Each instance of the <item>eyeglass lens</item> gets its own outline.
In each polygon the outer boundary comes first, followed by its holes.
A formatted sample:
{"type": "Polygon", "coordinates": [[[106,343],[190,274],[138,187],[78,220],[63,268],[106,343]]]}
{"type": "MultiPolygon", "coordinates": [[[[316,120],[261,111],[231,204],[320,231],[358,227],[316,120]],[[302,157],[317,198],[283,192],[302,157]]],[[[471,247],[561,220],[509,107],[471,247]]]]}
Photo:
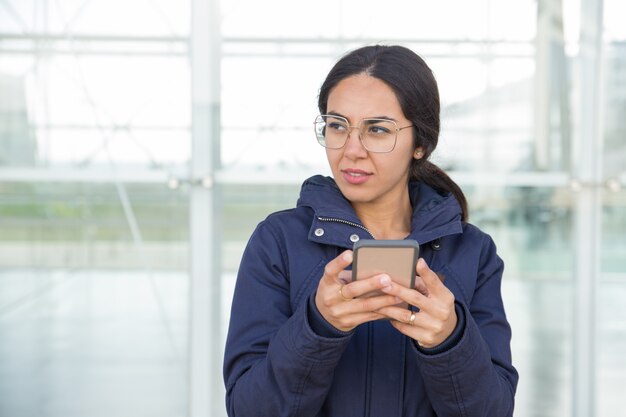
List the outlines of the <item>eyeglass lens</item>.
{"type": "Polygon", "coordinates": [[[319,143],[326,148],[335,149],[340,149],[345,145],[353,128],[358,128],[359,132],[359,137],[363,146],[369,151],[374,152],[390,152],[395,146],[396,137],[398,129],[395,121],[380,119],[362,119],[357,126],[350,126],[346,119],[338,116],[326,115],[322,115],[317,117],[315,124],[316,135],[319,143]]]}

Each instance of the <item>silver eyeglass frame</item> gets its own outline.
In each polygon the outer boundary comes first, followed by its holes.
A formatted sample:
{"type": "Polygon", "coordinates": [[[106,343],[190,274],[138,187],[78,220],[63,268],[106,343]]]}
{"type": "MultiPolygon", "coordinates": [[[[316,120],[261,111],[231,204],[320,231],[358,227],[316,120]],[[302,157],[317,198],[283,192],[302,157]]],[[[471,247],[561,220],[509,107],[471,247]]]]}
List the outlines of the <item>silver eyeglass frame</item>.
{"type": "Polygon", "coordinates": [[[413,124],[399,128],[397,124],[394,120],[379,118],[366,118],[362,119],[355,125],[350,125],[347,119],[344,117],[332,114],[322,114],[317,116],[314,122],[314,128],[317,141],[323,148],[336,150],[345,147],[352,132],[355,128],[358,130],[358,137],[361,144],[368,152],[377,153],[388,153],[394,151],[397,141],[398,133],[402,130],[413,127],[413,124]],[[395,134],[393,144],[391,149],[383,151],[372,150],[367,147],[363,141],[361,128],[364,122],[372,122],[374,121],[392,123],[395,127],[395,134]],[[319,134],[318,125],[322,123],[326,124],[325,117],[331,117],[344,122],[347,129],[345,139],[342,145],[337,147],[325,146],[326,141],[325,137],[319,134]]]}

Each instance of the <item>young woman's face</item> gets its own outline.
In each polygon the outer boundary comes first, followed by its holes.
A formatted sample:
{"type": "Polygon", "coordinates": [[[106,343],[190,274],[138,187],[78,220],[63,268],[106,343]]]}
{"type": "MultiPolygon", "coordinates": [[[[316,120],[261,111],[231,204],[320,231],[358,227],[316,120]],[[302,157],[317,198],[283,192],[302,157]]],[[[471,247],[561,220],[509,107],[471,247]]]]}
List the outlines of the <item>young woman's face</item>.
{"type": "MultiPolygon", "coordinates": [[[[354,204],[372,203],[374,204],[401,201],[402,194],[406,193],[410,163],[416,156],[413,141],[413,127],[398,131],[395,148],[391,152],[385,153],[368,152],[363,146],[358,136],[358,129],[354,128],[351,133],[344,147],[340,149],[326,149],[328,161],[336,182],[344,196],[354,204]]],[[[347,119],[351,126],[356,126],[363,118],[382,118],[394,120],[399,128],[412,125],[410,121],[404,116],[399,103],[392,89],[382,81],[364,73],[341,80],[330,92],[327,104],[327,113],[342,116],[347,119]]]]}

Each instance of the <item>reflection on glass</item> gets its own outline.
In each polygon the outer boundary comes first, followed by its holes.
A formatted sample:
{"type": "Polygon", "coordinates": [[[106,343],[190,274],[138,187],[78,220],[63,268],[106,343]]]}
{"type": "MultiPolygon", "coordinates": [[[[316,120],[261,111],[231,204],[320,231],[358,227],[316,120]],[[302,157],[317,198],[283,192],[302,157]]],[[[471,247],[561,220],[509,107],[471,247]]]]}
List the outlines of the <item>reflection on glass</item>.
{"type": "Polygon", "coordinates": [[[143,415],[170,417],[185,417],[187,408],[186,361],[188,279],[184,273],[89,270],[68,270],[2,269],[0,276],[0,334],[3,342],[0,346],[0,415],[16,417],[108,416],[133,417],[143,415]]]}
{"type": "Polygon", "coordinates": [[[22,57],[3,57],[0,65],[0,166],[24,167],[62,165],[83,168],[90,166],[140,165],[151,168],[185,164],[190,155],[190,106],[189,69],[183,56],[98,56],[94,50],[92,55],[80,57],[64,54],[54,55],[43,61],[26,60],[22,57]]]}
{"type": "Polygon", "coordinates": [[[0,248],[0,268],[28,267],[119,268],[159,268],[185,270],[187,266],[188,224],[188,207],[185,190],[171,190],[163,185],[123,185],[125,194],[130,196],[129,207],[124,207],[118,187],[111,185],[46,183],[42,184],[0,183],[0,248]],[[134,236],[128,221],[136,221],[138,229],[134,236]]]}

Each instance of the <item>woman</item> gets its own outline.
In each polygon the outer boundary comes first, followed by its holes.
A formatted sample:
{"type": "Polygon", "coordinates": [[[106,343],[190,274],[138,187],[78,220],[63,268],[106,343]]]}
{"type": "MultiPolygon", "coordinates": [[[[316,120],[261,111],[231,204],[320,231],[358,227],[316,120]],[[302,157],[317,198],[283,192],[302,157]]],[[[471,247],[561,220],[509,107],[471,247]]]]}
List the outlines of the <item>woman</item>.
{"type": "Polygon", "coordinates": [[[510,360],[510,328],[504,313],[500,289],[503,266],[490,237],[467,222],[467,206],[462,191],[444,172],[428,161],[438,142],[440,106],[436,82],[430,69],[417,54],[401,46],[366,46],[346,55],[332,68],[320,90],[318,105],[321,114],[314,123],[318,140],[325,148],[333,178],[314,176],[304,182],[296,208],[272,214],[255,229],[242,258],[234,296],[224,364],[227,409],[230,416],[413,416],[511,416],[518,376],[510,360]],[[350,282],[353,243],[361,239],[414,239],[420,243],[420,259],[415,270],[420,283],[413,290],[394,283],[386,273],[350,282]],[[358,297],[377,289],[384,294],[368,298],[358,297]],[[401,308],[401,302],[408,303],[413,309],[401,308]]]}

